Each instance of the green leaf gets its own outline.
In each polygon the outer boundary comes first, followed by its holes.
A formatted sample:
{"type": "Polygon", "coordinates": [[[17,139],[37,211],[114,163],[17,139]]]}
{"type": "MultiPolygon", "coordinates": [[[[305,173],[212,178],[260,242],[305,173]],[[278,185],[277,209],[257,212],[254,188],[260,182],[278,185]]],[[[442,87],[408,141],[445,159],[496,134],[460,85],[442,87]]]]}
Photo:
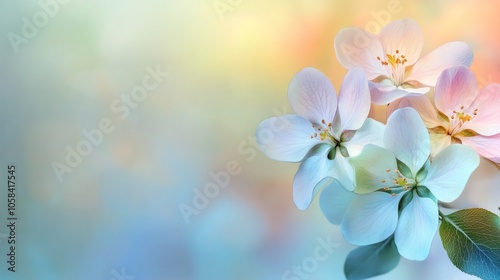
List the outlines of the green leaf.
{"type": "Polygon", "coordinates": [[[442,222],[439,230],[444,247],[452,263],[464,272],[480,277],[485,280],[492,279],[499,279],[500,275],[500,218],[496,215],[484,209],[478,208],[461,210],[446,216],[442,216],[442,222]]]}
{"type": "Polygon", "coordinates": [[[392,236],[381,242],[374,244],[360,247],[350,252],[344,265],[344,272],[347,280],[364,279],[384,274],[392,270],[399,264],[400,257],[392,236]]]}
{"type": "Polygon", "coordinates": [[[413,175],[410,169],[407,165],[402,162],[398,160],[397,161],[397,166],[400,173],[407,178],[412,178],[413,180],[413,175]]]}

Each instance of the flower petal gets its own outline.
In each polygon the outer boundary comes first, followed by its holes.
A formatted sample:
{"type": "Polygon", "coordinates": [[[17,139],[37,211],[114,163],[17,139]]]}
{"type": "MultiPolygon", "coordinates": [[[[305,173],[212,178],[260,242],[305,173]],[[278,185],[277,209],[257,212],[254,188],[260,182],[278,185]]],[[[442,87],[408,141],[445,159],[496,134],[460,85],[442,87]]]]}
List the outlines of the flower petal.
{"type": "Polygon", "coordinates": [[[415,80],[425,85],[434,86],[441,72],[447,68],[454,66],[462,65],[467,67],[471,65],[473,60],[473,53],[470,47],[465,42],[449,42],[437,48],[420,59],[414,64],[412,72],[410,76],[406,80],[415,80]]]}
{"type": "Polygon", "coordinates": [[[395,86],[388,80],[384,80],[379,83],[369,82],[370,91],[371,97],[371,102],[378,105],[385,105],[394,101],[411,93],[407,91],[399,88],[395,86]]]}
{"type": "MultiPolygon", "coordinates": [[[[303,210],[307,209],[318,191],[325,184],[319,184],[324,178],[331,177],[333,166],[333,161],[327,158],[328,152],[333,148],[327,144],[319,146],[317,151],[302,162],[294,178],[293,187],[293,196],[294,202],[298,209],[303,210]]],[[[322,183],[326,183],[324,180],[322,183]]]]}
{"type": "Polygon", "coordinates": [[[256,140],[261,150],[269,157],[275,160],[295,162],[301,161],[306,155],[312,147],[320,143],[320,140],[316,138],[310,138],[310,136],[316,132],[309,121],[297,115],[284,115],[286,116],[274,117],[265,120],[258,125],[256,136],[256,140]]]}
{"type": "Polygon", "coordinates": [[[334,178],[338,179],[339,181],[345,189],[350,191],[354,190],[354,171],[352,166],[348,159],[341,155],[340,151],[337,150],[336,158],[332,161],[333,167],[333,171],[331,175],[334,178]]]}
{"type": "Polygon", "coordinates": [[[362,194],[369,193],[388,186],[392,183],[394,176],[393,172],[397,167],[397,163],[394,154],[390,151],[381,147],[369,144],[365,146],[360,155],[351,159],[351,163],[355,171],[356,180],[356,185],[355,192],[362,194]]]}
{"type": "Polygon", "coordinates": [[[347,149],[350,156],[354,157],[360,154],[362,150],[365,145],[370,144],[381,146],[383,145],[383,134],[385,129],[385,125],[377,121],[370,118],[367,118],[361,128],[355,132],[354,136],[348,141],[342,143],[347,149]]]}
{"type": "Polygon", "coordinates": [[[350,27],[340,30],[338,34],[336,35],[334,43],[335,51],[339,63],[344,67],[348,69],[355,67],[361,67],[365,72],[369,81],[383,75],[388,76],[386,69],[376,57],[383,58],[384,54],[382,46],[378,38],[374,34],[359,28],[350,27]]]}
{"type": "Polygon", "coordinates": [[[492,136],[484,136],[480,135],[469,137],[458,137],[462,142],[462,144],[470,146],[481,156],[490,160],[496,163],[500,163],[499,158],[500,160],[500,133],[492,136]]]}
{"type": "Polygon", "coordinates": [[[477,115],[473,117],[468,126],[468,127],[476,132],[485,136],[489,136],[500,133],[500,109],[500,84],[490,84],[482,89],[477,96],[475,100],[471,106],[468,111],[473,115],[474,110],[477,109],[477,115]]]}
{"type": "Polygon", "coordinates": [[[415,63],[420,56],[421,50],[422,50],[423,40],[422,32],[417,22],[410,19],[404,19],[393,21],[384,27],[378,35],[378,36],[386,54],[393,55],[404,55],[407,60],[406,65],[411,65],[415,63]]]}
{"type": "Polygon", "coordinates": [[[406,164],[411,170],[414,176],[427,160],[430,154],[430,141],[427,129],[417,112],[412,108],[403,108],[395,111],[388,119],[384,135],[384,146],[395,154],[396,158],[406,164]]]}
{"type": "Polygon", "coordinates": [[[363,195],[357,195],[352,201],[347,210],[343,221],[341,227],[344,237],[349,243],[362,246],[377,243],[387,238],[395,231],[398,221],[398,205],[402,195],[393,196],[383,192],[374,192],[363,195]]]}
{"type": "Polygon", "coordinates": [[[337,104],[337,98],[335,90],[330,81],[325,75],[318,70],[310,67],[303,69],[294,76],[289,86],[288,94],[290,103],[296,113],[314,123],[321,124],[323,120],[328,123],[333,121],[336,112],[337,104]]]}
{"type": "Polygon", "coordinates": [[[427,96],[407,96],[398,100],[398,101],[391,103],[388,107],[388,115],[392,114],[396,109],[408,107],[414,108],[419,114],[427,128],[433,128],[441,125],[441,121],[438,119],[438,115],[436,109],[430,101],[427,96]]]}
{"type": "Polygon", "coordinates": [[[407,259],[420,261],[426,259],[429,253],[432,241],[437,231],[438,225],[438,208],[436,202],[429,198],[422,198],[415,194],[414,195],[412,201],[402,210],[396,230],[394,238],[400,254],[407,259]]]}
{"type": "Polygon", "coordinates": [[[473,149],[464,145],[455,144],[448,147],[434,157],[429,169],[427,176],[419,185],[426,186],[434,195],[439,200],[445,202],[450,202],[458,198],[462,192],[471,174],[479,165],[479,157],[473,149]]]}
{"type": "Polygon", "coordinates": [[[320,199],[319,201],[321,209],[323,213],[330,222],[338,225],[342,223],[345,213],[349,205],[356,195],[352,192],[345,189],[338,180],[334,179],[333,181],[324,188],[320,195],[320,199]]]}
{"type": "Polygon", "coordinates": [[[357,130],[362,126],[369,113],[371,104],[370,93],[366,76],[361,68],[354,68],[349,70],[344,79],[341,86],[338,99],[338,115],[340,118],[340,131],[349,130],[357,130]]]}
{"type": "Polygon", "coordinates": [[[450,135],[443,133],[433,133],[431,132],[429,136],[430,136],[431,146],[431,156],[434,157],[443,150],[452,144],[450,135]]]}
{"type": "Polygon", "coordinates": [[[436,108],[441,112],[448,116],[451,116],[455,113],[452,111],[463,111],[464,108],[468,108],[472,104],[476,97],[478,92],[476,78],[470,69],[464,66],[457,66],[446,69],[442,72],[438,79],[435,89],[434,97],[436,108]]]}

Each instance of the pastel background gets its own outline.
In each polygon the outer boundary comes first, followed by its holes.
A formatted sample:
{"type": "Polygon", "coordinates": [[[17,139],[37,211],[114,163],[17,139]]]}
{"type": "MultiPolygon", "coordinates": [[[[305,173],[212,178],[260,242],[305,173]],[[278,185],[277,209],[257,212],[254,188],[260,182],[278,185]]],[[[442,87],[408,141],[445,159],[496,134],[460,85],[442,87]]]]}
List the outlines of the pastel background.
{"type": "MultiPolygon", "coordinates": [[[[33,23],[33,15],[44,10],[38,0],[0,2],[0,173],[0,279],[206,280],[259,279],[343,279],[343,261],[354,247],[344,241],[337,226],[328,223],[319,210],[317,199],[306,212],[298,211],[292,203],[291,184],[298,164],[275,162],[262,155],[252,143],[257,124],[270,116],[292,113],[287,100],[287,86],[293,75],[307,65],[325,72],[338,90],[345,71],[336,60],[333,45],[335,34],[342,28],[350,26],[379,28],[390,19],[412,18],[420,23],[424,36],[424,54],[448,41],[465,41],[472,47],[475,57],[472,67],[482,85],[500,81],[499,2],[494,0],[423,1],[399,0],[355,1],[266,0],[122,1],[73,0],[58,6],[58,10],[34,36],[18,46],[17,54],[7,35],[12,32],[22,36],[23,16],[33,23]],[[6,165],[17,164],[17,273],[7,271],[6,214],[6,165]],[[81,131],[96,129],[106,117],[114,126],[81,162],[58,181],[52,162],[64,163],[68,146],[74,150],[85,137],[81,131]],[[230,177],[230,184],[208,199],[208,205],[186,221],[180,211],[181,205],[193,206],[194,190],[203,191],[204,186],[215,181],[209,174],[226,170],[227,163],[238,164],[240,173],[230,177]],[[148,67],[169,73],[125,118],[112,110],[111,105],[143,82],[148,67]],[[332,252],[305,276],[283,277],[286,271],[312,257],[319,244],[318,238],[336,243],[332,252]]],[[[460,272],[447,258],[437,236],[429,258],[422,262],[401,261],[395,270],[376,279],[477,279],[460,272]]],[[[499,215],[500,197],[500,169],[483,160],[480,169],[474,173],[466,192],[457,205],[483,207],[499,215]]],[[[375,107],[373,117],[384,121],[383,107],[375,107]]]]}

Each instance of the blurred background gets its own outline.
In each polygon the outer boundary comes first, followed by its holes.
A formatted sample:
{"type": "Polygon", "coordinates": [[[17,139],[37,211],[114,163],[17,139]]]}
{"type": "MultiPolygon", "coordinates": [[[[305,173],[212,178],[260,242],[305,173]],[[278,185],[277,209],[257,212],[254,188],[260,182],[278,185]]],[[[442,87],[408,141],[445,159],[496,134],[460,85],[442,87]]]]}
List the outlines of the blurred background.
{"type": "MultiPolygon", "coordinates": [[[[254,143],[255,130],[260,121],[272,116],[292,113],[287,98],[288,83],[296,72],[307,66],[318,68],[330,78],[337,90],[346,71],[336,60],[333,45],[334,36],[342,28],[350,26],[379,29],[391,20],[411,17],[420,23],[424,37],[423,55],[448,41],[465,41],[472,47],[475,57],[472,67],[481,85],[500,81],[499,2],[494,0],[422,1],[400,0],[356,1],[264,0],[125,1],[69,0],[25,0],[0,2],[0,117],[0,161],[3,168],[0,209],[0,279],[211,280],[242,279],[344,279],[343,264],[348,253],[355,248],[344,241],[338,227],[329,223],[322,215],[316,199],[307,211],[296,210],[292,200],[292,181],[299,164],[272,161],[259,152],[254,143]],[[7,270],[7,200],[6,180],[8,164],[15,164],[17,176],[17,261],[15,274],[7,270]],[[319,246],[324,257],[320,260],[314,255],[319,246]]],[[[437,235],[430,256],[423,262],[402,261],[395,270],[376,279],[477,279],[461,272],[451,265],[437,235]]],[[[483,160],[458,204],[469,207],[483,207],[499,215],[500,171],[492,164],[483,160]]],[[[373,117],[385,122],[384,108],[374,107],[373,117]]]]}

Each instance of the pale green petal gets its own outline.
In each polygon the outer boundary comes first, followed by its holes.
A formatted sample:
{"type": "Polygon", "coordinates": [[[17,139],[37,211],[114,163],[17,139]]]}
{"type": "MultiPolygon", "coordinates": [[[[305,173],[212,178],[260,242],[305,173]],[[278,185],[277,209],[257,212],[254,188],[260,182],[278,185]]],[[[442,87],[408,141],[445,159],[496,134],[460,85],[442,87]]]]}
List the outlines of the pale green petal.
{"type": "Polygon", "coordinates": [[[369,144],[365,146],[361,154],[351,159],[351,163],[354,168],[355,172],[356,189],[355,190],[356,193],[369,193],[388,186],[392,186],[393,178],[397,177],[395,171],[397,168],[397,164],[395,156],[391,151],[374,145],[369,144]]]}

